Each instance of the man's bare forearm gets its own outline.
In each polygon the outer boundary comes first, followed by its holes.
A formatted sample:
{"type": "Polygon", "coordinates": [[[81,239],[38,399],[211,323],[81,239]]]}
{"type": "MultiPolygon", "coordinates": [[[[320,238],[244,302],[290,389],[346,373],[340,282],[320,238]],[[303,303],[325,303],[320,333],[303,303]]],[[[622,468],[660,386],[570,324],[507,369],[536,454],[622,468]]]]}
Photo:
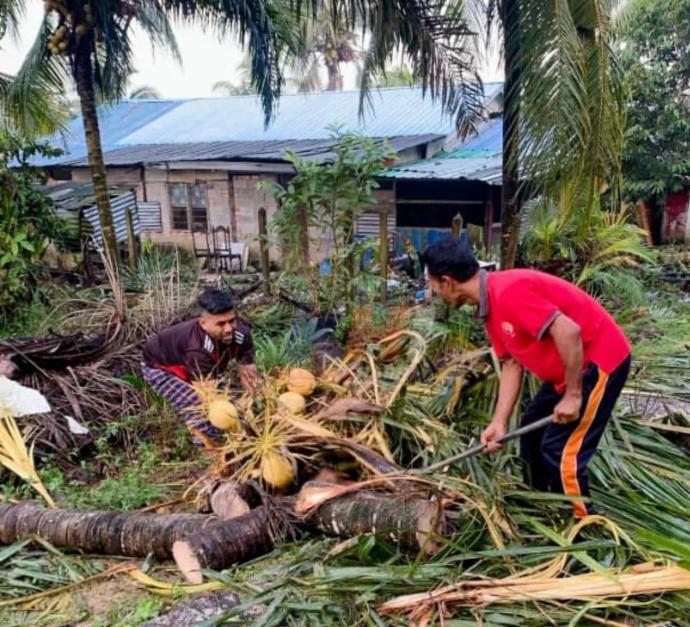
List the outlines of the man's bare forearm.
{"type": "Polygon", "coordinates": [[[511,358],[504,362],[499,383],[499,390],[497,402],[494,413],[493,422],[506,426],[512,414],[520,393],[523,375],[523,369],[521,365],[511,358]]]}
{"type": "Polygon", "coordinates": [[[564,366],[565,386],[566,386],[565,395],[582,396],[582,379],[584,363],[582,339],[580,333],[580,327],[573,321],[565,315],[560,315],[554,321],[549,329],[549,333],[555,344],[564,366]]]}

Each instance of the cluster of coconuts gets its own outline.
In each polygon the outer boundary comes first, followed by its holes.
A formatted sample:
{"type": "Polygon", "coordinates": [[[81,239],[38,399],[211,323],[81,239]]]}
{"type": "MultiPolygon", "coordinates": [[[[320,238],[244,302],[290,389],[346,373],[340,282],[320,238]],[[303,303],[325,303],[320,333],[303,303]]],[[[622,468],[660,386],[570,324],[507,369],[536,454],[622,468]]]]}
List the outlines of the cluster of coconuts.
{"type": "MultiPolygon", "coordinates": [[[[287,384],[288,391],[280,395],[277,400],[280,410],[292,414],[301,414],[306,408],[306,397],[312,394],[316,388],[317,382],[313,374],[307,370],[299,368],[294,368],[288,373],[287,384]]],[[[277,489],[283,489],[287,487],[295,480],[295,463],[277,451],[269,450],[261,457],[260,472],[261,476],[265,483],[277,489]]],[[[239,432],[241,428],[238,411],[234,404],[226,399],[217,399],[210,402],[208,406],[208,418],[210,423],[218,429],[235,433],[239,432]]]]}
{"type": "Polygon", "coordinates": [[[71,41],[77,41],[83,37],[93,26],[95,22],[93,14],[93,10],[90,4],[84,4],[82,14],[77,18],[67,5],[59,0],[44,0],[44,8],[46,13],[53,11],[60,13],[60,22],[58,26],[49,37],[47,47],[50,53],[54,55],[65,54],[69,52],[71,41]]]}

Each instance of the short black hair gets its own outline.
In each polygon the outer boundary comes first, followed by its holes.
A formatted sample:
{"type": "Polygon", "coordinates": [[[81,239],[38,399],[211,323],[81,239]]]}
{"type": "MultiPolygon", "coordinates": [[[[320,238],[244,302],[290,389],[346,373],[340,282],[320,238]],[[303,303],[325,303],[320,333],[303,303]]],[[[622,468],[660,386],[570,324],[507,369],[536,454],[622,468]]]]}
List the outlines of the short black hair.
{"type": "Polygon", "coordinates": [[[227,291],[214,288],[204,290],[200,295],[197,302],[200,309],[205,312],[214,315],[225,313],[233,310],[235,306],[232,295],[227,291]]]}
{"type": "Polygon", "coordinates": [[[449,236],[430,244],[423,252],[422,261],[426,267],[429,274],[438,277],[449,276],[461,282],[467,281],[474,276],[479,269],[479,265],[473,253],[467,237],[456,238],[449,236]]]}

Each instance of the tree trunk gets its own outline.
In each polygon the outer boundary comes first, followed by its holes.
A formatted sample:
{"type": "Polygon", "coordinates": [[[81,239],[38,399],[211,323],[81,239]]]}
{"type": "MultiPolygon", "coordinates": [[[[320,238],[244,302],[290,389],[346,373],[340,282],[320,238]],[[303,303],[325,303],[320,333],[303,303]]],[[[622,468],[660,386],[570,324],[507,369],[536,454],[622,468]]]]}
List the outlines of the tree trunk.
{"type": "Polygon", "coordinates": [[[88,155],[103,239],[103,246],[105,253],[112,261],[114,265],[119,265],[119,258],[106,177],[106,173],[101,143],[94,85],[93,69],[90,52],[85,46],[81,46],[77,52],[74,63],[74,77],[77,91],[80,101],[88,155]]]}
{"type": "Polygon", "coordinates": [[[514,267],[519,239],[520,213],[519,196],[519,120],[520,98],[520,51],[519,0],[502,0],[502,17],[504,33],[505,80],[504,87],[503,146],[502,208],[501,264],[502,270],[514,267]]]}
{"type": "Polygon", "coordinates": [[[326,66],[328,79],[327,88],[328,91],[342,91],[343,87],[343,81],[338,62],[326,62],[326,66]]]}
{"type": "Polygon", "coordinates": [[[381,302],[385,305],[387,301],[388,285],[388,268],[389,264],[388,253],[388,212],[383,208],[379,208],[379,225],[381,277],[381,302]]]}
{"type": "Polygon", "coordinates": [[[77,549],[90,553],[136,557],[144,557],[152,551],[157,558],[166,559],[171,557],[173,542],[194,533],[199,533],[218,520],[213,517],[199,514],[162,514],[135,512],[85,512],[42,508],[31,503],[0,504],[0,544],[9,544],[35,535],[58,547],[77,549]]]}
{"type": "Polygon", "coordinates": [[[213,512],[220,520],[226,520],[238,517],[261,504],[261,496],[257,490],[247,483],[239,483],[233,480],[220,480],[207,485],[200,492],[197,502],[199,511],[205,513],[213,512]]]}
{"type": "Polygon", "coordinates": [[[303,267],[305,271],[309,268],[310,260],[309,232],[308,230],[309,226],[308,221],[307,211],[306,207],[303,205],[298,208],[298,222],[300,250],[303,267]]]}
{"type": "Polygon", "coordinates": [[[405,550],[422,551],[426,554],[433,554],[438,549],[433,537],[443,535],[445,524],[442,510],[438,504],[424,499],[403,497],[371,492],[356,491],[350,494],[346,494],[325,502],[306,518],[306,524],[311,528],[327,534],[345,538],[351,537],[364,533],[376,533],[398,544],[405,550]]]}
{"type": "MultiPolygon", "coordinates": [[[[203,583],[202,569],[220,570],[232,565],[271,551],[277,541],[286,537],[290,532],[289,524],[281,524],[281,517],[287,522],[286,509],[281,510],[280,506],[275,504],[269,505],[262,505],[236,518],[219,522],[192,533],[174,543],[172,549],[173,556],[177,565],[190,583],[203,583]]],[[[292,500],[282,499],[287,502],[292,504],[292,500]]]]}
{"type": "Polygon", "coordinates": [[[261,267],[264,283],[264,292],[267,296],[271,296],[270,271],[270,265],[268,245],[268,238],[267,215],[265,207],[261,207],[258,211],[258,219],[259,241],[261,267]]]}

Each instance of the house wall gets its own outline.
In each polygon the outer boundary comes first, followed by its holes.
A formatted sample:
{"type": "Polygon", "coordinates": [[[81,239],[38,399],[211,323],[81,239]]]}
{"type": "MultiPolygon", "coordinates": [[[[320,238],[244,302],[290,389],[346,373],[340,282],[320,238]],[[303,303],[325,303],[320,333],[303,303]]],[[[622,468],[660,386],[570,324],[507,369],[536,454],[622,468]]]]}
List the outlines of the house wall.
{"type": "MultiPolygon", "coordinates": [[[[193,247],[191,231],[172,229],[171,209],[168,187],[169,183],[190,183],[203,182],[207,183],[209,225],[230,227],[233,240],[249,243],[250,249],[250,258],[258,259],[258,208],[266,207],[269,224],[275,212],[276,204],[270,191],[258,189],[259,182],[277,182],[277,175],[262,174],[231,175],[221,170],[168,170],[161,168],[130,168],[109,167],[107,173],[109,183],[117,184],[131,184],[136,187],[138,200],[160,203],[162,232],[145,232],[143,238],[154,242],[175,245],[189,249],[193,247]]],[[[89,168],[73,168],[72,179],[78,181],[91,181],[89,168]]],[[[280,260],[280,250],[271,250],[271,259],[280,260]]]]}

